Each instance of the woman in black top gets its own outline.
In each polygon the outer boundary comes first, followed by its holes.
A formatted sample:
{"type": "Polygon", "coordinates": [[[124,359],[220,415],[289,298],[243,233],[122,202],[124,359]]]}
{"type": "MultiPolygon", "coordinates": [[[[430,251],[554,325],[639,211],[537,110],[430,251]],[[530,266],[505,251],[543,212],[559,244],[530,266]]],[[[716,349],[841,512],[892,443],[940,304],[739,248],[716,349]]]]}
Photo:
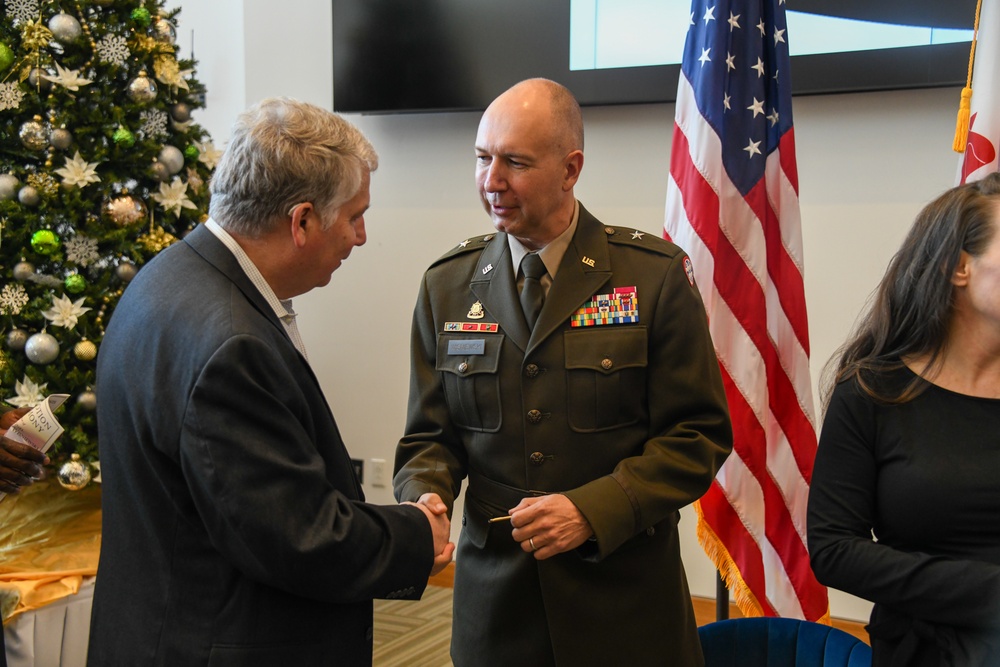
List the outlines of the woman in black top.
{"type": "Polygon", "coordinates": [[[1000,665],[1000,232],[1000,173],[948,191],[923,209],[888,269],[867,312],[851,338],[839,351],[813,473],[808,512],[808,539],[812,566],[819,582],[875,602],[869,627],[874,665],[957,666],[1000,665]]]}

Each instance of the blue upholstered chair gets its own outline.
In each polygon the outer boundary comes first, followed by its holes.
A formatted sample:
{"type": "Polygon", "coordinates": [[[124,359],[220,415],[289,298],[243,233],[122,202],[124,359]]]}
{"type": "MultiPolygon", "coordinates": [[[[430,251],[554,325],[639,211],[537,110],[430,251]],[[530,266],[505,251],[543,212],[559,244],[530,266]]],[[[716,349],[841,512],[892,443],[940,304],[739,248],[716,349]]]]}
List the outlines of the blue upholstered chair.
{"type": "Polygon", "coordinates": [[[763,617],[731,619],[708,624],[698,628],[707,667],[871,667],[871,648],[861,640],[846,632],[821,624],[786,618],[763,617]]]}

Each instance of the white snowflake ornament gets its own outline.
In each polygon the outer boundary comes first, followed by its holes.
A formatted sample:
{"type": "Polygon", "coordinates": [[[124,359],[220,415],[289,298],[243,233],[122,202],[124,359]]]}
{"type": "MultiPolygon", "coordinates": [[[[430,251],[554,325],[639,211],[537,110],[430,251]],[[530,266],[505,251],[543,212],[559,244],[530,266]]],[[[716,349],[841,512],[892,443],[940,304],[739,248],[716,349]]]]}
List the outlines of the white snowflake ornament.
{"type": "Polygon", "coordinates": [[[22,285],[11,285],[9,284],[4,286],[0,293],[0,313],[8,315],[16,315],[20,314],[22,307],[28,303],[29,299],[25,290],[22,285]]]}
{"type": "Polygon", "coordinates": [[[126,38],[122,36],[109,34],[102,38],[96,45],[96,49],[101,61],[120,66],[124,65],[131,54],[127,46],[127,42],[126,38]]]}
{"type": "Polygon", "coordinates": [[[83,267],[95,262],[99,259],[97,240],[81,235],[77,235],[64,243],[64,247],[67,259],[83,267]]]}
{"type": "Polygon", "coordinates": [[[31,22],[38,18],[39,12],[39,5],[38,0],[6,0],[6,11],[13,21],[15,25],[24,22],[31,22]]]}
{"type": "Polygon", "coordinates": [[[6,402],[17,407],[33,407],[44,400],[47,383],[37,384],[25,375],[23,381],[15,381],[15,386],[16,396],[7,398],[6,402]]]}
{"type": "Polygon", "coordinates": [[[72,303],[64,294],[62,297],[53,297],[53,304],[51,308],[41,313],[46,319],[50,321],[56,326],[60,326],[69,329],[73,329],[78,322],[79,317],[86,312],[91,310],[91,308],[82,306],[85,299],[81,298],[72,303]]]}
{"type": "Polygon", "coordinates": [[[8,82],[0,84],[0,110],[17,109],[19,106],[25,94],[17,82],[8,82]]]}
{"type": "Polygon", "coordinates": [[[140,132],[147,137],[156,139],[166,137],[168,117],[165,112],[158,110],[147,110],[140,113],[140,132]]]}

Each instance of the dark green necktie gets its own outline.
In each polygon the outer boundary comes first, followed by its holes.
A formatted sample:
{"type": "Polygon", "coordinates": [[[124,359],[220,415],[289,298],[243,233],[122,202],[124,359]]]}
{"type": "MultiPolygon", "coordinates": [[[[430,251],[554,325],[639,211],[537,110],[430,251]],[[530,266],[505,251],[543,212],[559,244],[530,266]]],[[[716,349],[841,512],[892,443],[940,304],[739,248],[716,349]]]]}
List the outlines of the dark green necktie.
{"type": "Polygon", "coordinates": [[[529,329],[533,329],[544,300],[544,290],[540,280],[546,273],[545,265],[537,253],[528,253],[522,260],[520,265],[524,276],[520,297],[520,301],[529,329]]]}

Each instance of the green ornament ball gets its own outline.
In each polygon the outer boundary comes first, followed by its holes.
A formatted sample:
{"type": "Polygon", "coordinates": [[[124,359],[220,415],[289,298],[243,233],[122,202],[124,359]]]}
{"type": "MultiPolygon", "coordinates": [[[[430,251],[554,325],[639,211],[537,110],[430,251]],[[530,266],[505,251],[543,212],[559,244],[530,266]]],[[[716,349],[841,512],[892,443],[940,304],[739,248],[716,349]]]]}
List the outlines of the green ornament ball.
{"type": "Polygon", "coordinates": [[[82,276],[78,274],[71,274],[65,278],[64,283],[66,290],[72,294],[78,294],[82,292],[86,289],[87,285],[86,279],[82,276]]]}
{"type": "Polygon", "coordinates": [[[8,70],[15,61],[15,55],[8,45],[4,43],[0,43],[0,72],[4,72],[8,70]]]}
{"type": "Polygon", "coordinates": [[[197,147],[193,145],[188,145],[184,150],[184,154],[185,158],[189,161],[196,161],[200,154],[200,152],[197,147]]]}
{"type": "Polygon", "coordinates": [[[51,255],[59,249],[60,241],[57,235],[53,232],[49,230],[39,230],[32,235],[30,243],[33,249],[38,253],[42,255],[51,255]]]}
{"type": "Polygon", "coordinates": [[[133,9],[130,15],[133,21],[143,27],[148,27],[151,23],[151,14],[145,7],[138,7],[140,8],[133,9]]]}
{"type": "Polygon", "coordinates": [[[128,129],[124,127],[119,127],[113,132],[112,139],[116,145],[126,148],[132,148],[135,144],[135,135],[128,129]]]}

